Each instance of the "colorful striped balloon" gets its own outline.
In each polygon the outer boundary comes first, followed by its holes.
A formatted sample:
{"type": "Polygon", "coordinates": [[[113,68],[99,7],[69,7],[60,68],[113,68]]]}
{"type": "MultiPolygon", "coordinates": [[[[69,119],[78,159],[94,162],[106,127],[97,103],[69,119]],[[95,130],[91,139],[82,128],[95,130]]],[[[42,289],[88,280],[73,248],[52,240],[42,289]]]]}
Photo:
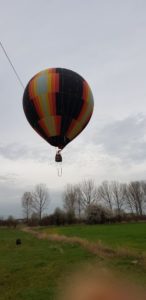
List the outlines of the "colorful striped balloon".
{"type": "Polygon", "coordinates": [[[29,82],[25,89],[23,99],[23,104],[24,112],[28,121],[35,131],[43,137],[51,145],[62,149],[80,133],[87,125],[92,115],[94,103],[91,90],[87,82],[78,74],[70,70],[59,68],[55,68],[51,69],[47,69],[36,74],[29,82]]]}

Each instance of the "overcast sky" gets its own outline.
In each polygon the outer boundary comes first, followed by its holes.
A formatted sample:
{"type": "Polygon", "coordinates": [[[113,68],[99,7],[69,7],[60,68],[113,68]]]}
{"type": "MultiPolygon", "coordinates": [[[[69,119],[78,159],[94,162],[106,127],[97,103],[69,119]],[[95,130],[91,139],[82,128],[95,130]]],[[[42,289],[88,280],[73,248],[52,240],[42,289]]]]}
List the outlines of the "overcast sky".
{"type": "Polygon", "coordinates": [[[54,161],[55,149],[48,144],[35,133],[28,123],[23,112],[22,105],[23,90],[16,78],[4,54],[0,48],[0,216],[13,215],[21,216],[21,196],[25,190],[32,190],[37,183],[45,183],[50,190],[51,201],[50,211],[57,205],[61,205],[61,194],[66,183],[76,183],[85,179],[93,178],[98,185],[103,180],[111,180],[128,181],[138,179],[146,179],[146,0],[140,0],[24,0],[0,0],[0,38],[25,86],[32,76],[39,71],[51,67],[63,67],[71,69],[82,75],[89,83],[93,92],[95,104],[94,113],[90,123],[81,135],[66,147],[63,152],[63,177],[57,177],[57,168],[54,161]]]}

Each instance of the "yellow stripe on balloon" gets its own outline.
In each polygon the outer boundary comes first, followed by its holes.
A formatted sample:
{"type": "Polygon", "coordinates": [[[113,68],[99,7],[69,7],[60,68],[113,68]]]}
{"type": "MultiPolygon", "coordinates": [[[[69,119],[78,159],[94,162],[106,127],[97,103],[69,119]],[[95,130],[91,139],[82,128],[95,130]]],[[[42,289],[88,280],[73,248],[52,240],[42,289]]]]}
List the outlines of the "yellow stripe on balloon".
{"type": "Polygon", "coordinates": [[[93,108],[90,102],[88,102],[86,109],[84,112],[85,113],[81,116],[83,117],[79,119],[79,122],[81,125],[83,127],[91,114],[92,114],[93,108]]]}
{"type": "Polygon", "coordinates": [[[50,137],[50,132],[47,127],[46,124],[45,119],[40,119],[38,122],[41,127],[43,131],[46,135],[46,136],[50,137]]]}
{"type": "Polygon", "coordinates": [[[88,104],[90,102],[92,105],[92,110],[93,108],[93,103],[94,105],[93,96],[91,89],[89,87],[87,99],[88,104]]]}
{"type": "Polygon", "coordinates": [[[56,136],[57,134],[56,126],[55,121],[53,116],[49,116],[51,117],[45,118],[45,122],[46,126],[48,129],[50,133],[50,136],[56,136]]]}
{"type": "Polygon", "coordinates": [[[44,118],[47,118],[49,114],[50,116],[51,114],[49,103],[47,94],[42,94],[44,95],[39,96],[39,100],[41,104],[41,107],[43,112],[44,118]]]}
{"type": "MultiPolygon", "coordinates": [[[[34,92],[36,96],[37,94],[37,98],[38,102],[41,112],[41,116],[45,117],[44,118],[48,116],[49,111],[49,107],[47,99],[47,93],[44,93],[40,84],[41,84],[42,76],[45,80],[46,74],[46,72],[40,72],[36,77],[34,80],[34,92]]],[[[46,79],[46,85],[47,83],[47,77],[46,79]]]]}
{"type": "Polygon", "coordinates": [[[80,132],[84,127],[89,119],[92,113],[93,108],[92,107],[91,103],[86,104],[86,108],[83,115],[82,114],[82,118],[80,118],[77,120],[73,119],[71,124],[67,132],[67,137],[71,140],[80,133],[80,132]]]}
{"type": "Polygon", "coordinates": [[[48,72],[46,72],[47,79],[48,87],[48,93],[51,93],[52,91],[52,74],[48,72]]]}
{"type": "Polygon", "coordinates": [[[77,135],[79,134],[82,128],[81,124],[77,120],[73,119],[71,125],[72,129],[71,127],[71,130],[69,129],[66,136],[71,140],[77,135]]]}

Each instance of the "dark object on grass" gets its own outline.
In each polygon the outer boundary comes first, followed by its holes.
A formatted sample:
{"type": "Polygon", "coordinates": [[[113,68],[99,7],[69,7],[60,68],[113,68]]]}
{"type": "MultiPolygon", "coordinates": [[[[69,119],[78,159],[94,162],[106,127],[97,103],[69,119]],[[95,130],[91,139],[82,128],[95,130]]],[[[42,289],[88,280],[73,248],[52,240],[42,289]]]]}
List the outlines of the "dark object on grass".
{"type": "Polygon", "coordinates": [[[17,238],[19,239],[16,239],[16,245],[18,246],[22,244],[21,239],[17,238]]]}

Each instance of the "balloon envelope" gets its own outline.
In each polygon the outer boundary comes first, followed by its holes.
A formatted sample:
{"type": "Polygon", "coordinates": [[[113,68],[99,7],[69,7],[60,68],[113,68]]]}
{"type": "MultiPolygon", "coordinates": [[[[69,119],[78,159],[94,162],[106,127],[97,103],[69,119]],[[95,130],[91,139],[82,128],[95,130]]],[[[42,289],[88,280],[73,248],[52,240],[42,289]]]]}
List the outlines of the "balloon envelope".
{"type": "Polygon", "coordinates": [[[51,69],[47,69],[36,74],[29,82],[25,89],[23,99],[23,104],[24,112],[28,121],[35,131],[43,137],[51,145],[62,149],[80,133],[87,125],[92,115],[94,103],[91,90],[87,82],[78,74],[70,70],[59,68],[55,68],[51,69]]]}

